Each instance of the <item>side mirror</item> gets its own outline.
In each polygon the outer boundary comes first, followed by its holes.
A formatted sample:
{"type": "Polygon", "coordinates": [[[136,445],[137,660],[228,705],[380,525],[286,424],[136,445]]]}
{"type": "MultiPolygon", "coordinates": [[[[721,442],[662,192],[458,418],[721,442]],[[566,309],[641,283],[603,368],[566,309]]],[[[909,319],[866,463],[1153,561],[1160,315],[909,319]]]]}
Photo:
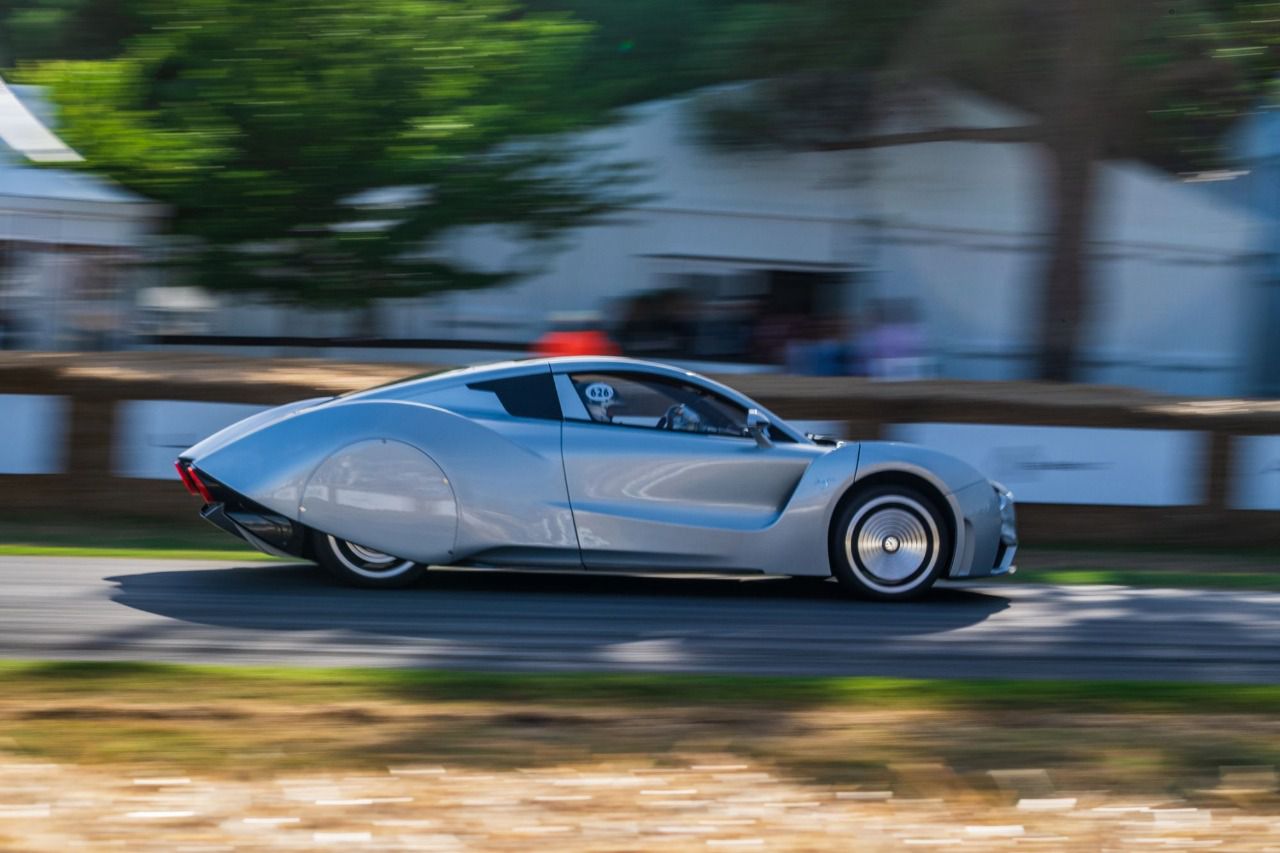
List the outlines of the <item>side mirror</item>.
{"type": "Polygon", "coordinates": [[[748,434],[755,439],[758,446],[762,448],[772,447],[773,443],[769,435],[770,420],[758,409],[753,408],[747,411],[746,426],[748,434]]]}

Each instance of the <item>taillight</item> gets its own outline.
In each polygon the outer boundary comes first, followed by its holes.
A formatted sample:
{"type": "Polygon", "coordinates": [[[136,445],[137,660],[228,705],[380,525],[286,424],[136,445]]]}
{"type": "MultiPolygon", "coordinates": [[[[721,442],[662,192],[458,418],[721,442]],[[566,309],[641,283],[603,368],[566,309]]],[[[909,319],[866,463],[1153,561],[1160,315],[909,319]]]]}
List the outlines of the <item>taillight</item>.
{"type": "Polygon", "coordinates": [[[207,503],[214,503],[214,499],[207,486],[201,480],[198,473],[194,467],[188,468],[188,475],[195,487],[199,496],[207,503]]]}
{"type": "Polygon", "coordinates": [[[214,499],[208,487],[201,481],[197,472],[192,466],[182,460],[178,460],[174,465],[184,485],[191,494],[201,497],[207,503],[213,503],[214,499]]]}
{"type": "Polygon", "coordinates": [[[183,484],[190,494],[195,495],[200,495],[188,470],[187,464],[182,460],[177,460],[174,464],[178,474],[183,484]]]}

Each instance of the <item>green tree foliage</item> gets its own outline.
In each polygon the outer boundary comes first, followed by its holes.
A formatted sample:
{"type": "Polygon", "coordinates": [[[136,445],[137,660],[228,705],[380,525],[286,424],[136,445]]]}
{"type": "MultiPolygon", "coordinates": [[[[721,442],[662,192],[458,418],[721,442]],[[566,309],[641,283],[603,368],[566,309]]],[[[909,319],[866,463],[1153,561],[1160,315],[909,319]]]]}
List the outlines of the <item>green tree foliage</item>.
{"type": "Polygon", "coordinates": [[[450,262],[436,251],[439,235],[455,226],[500,223],[519,237],[545,238],[606,214],[622,200],[627,170],[599,157],[581,157],[553,135],[544,144],[529,140],[569,128],[579,118],[562,106],[590,27],[561,13],[529,14],[502,0],[189,0],[175,5],[148,0],[137,7],[145,28],[110,59],[48,61],[23,68],[23,78],[47,86],[60,109],[63,135],[94,168],[171,207],[172,227],[183,239],[170,259],[207,287],[263,290],[298,301],[340,304],[501,282],[516,270],[479,273],[450,262]],[[371,198],[365,191],[394,187],[414,189],[371,198]]]}
{"type": "MultiPolygon", "coordinates": [[[[776,119],[799,120],[806,110],[826,109],[830,102],[865,103],[878,95],[881,109],[901,90],[917,83],[943,81],[967,86],[1045,117],[1061,97],[1055,90],[1072,66],[1097,65],[1106,81],[1101,92],[1079,93],[1094,98],[1107,156],[1136,157],[1176,172],[1211,168],[1220,162],[1222,133],[1245,112],[1279,93],[1273,80],[1280,71],[1280,0],[1136,0],[1126,3],[1087,0],[1048,5],[1027,0],[905,0],[896,3],[831,0],[737,4],[711,32],[702,54],[740,78],[772,81],[752,107],[765,107],[747,128],[767,144],[797,144],[776,119]],[[1072,32],[1079,35],[1082,55],[1067,56],[1072,32]]],[[[829,143],[866,137],[868,114],[853,122],[829,112],[809,124],[828,123],[829,143]]],[[[749,118],[716,115],[731,122],[749,118]]],[[[732,133],[716,138],[732,143],[732,133]]]]}
{"type": "Polygon", "coordinates": [[[524,0],[524,6],[532,11],[565,13],[592,24],[592,33],[576,62],[571,101],[589,111],[587,118],[614,107],[669,96],[737,77],[739,68],[716,63],[706,50],[708,37],[752,0],[524,0]]]}

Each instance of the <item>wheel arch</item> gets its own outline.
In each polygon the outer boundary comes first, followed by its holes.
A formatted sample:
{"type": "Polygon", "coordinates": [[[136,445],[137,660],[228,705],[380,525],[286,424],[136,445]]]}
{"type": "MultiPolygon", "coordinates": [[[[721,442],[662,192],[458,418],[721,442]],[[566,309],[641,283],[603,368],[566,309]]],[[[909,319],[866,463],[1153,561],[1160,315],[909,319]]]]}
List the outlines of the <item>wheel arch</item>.
{"type": "Polygon", "coordinates": [[[318,533],[379,550],[387,554],[425,564],[450,562],[457,540],[460,506],[450,477],[434,456],[415,444],[399,439],[375,437],[350,442],[334,450],[312,470],[303,484],[298,511],[302,523],[318,533]]]}
{"type": "Polygon", "coordinates": [[[862,494],[874,488],[885,486],[898,486],[913,489],[934,504],[946,528],[953,550],[940,575],[948,578],[961,558],[965,547],[964,524],[958,507],[947,491],[935,480],[924,472],[901,467],[890,467],[886,466],[859,477],[849,484],[835,505],[828,521],[827,532],[827,542],[831,541],[838,523],[845,509],[862,494]]]}

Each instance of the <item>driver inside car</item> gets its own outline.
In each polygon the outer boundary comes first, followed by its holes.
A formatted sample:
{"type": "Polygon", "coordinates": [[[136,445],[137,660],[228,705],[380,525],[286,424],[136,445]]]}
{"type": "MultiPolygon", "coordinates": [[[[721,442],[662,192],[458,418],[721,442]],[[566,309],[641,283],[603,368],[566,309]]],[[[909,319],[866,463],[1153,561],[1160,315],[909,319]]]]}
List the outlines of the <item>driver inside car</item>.
{"type": "Polygon", "coordinates": [[[610,410],[621,404],[621,399],[612,386],[604,383],[594,383],[585,388],[585,401],[589,415],[593,421],[600,423],[611,423],[613,418],[610,410]]]}
{"type": "Polygon", "coordinates": [[[661,422],[668,430],[679,431],[699,432],[703,431],[702,418],[691,408],[685,404],[678,404],[670,407],[664,415],[661,422]]]}

